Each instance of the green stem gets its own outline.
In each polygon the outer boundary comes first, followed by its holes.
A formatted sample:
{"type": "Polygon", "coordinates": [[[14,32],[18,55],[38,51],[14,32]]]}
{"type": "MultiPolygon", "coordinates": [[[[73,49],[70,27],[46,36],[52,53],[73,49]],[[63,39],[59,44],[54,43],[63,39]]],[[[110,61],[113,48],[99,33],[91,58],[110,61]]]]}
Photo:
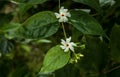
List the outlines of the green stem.
{"type": "MultiPolygon", "coordinates": [[[[63,22],[62,25],[62,27],[65,38],[66,39],[67,38],[64,26],[63,22]]],[[[60,10],[60,0],[59,1],[59,6],[58,4],[60,10]]]]}
{"type": "Polygon", "coordinates": [[[60,10],[60,0],[59,1],[59,5],[58,6],[60,10]]]}
{"type": "Polygon", "coordinates": [[[76,43],[74,44],[81,44],[78,42],[76,43]]]}
{"type": "Polygon", "coordinates": [[[62,22],[62,27],[65,38],[66,39],[67,38],[64,26],[64,24],[62,22]]]}

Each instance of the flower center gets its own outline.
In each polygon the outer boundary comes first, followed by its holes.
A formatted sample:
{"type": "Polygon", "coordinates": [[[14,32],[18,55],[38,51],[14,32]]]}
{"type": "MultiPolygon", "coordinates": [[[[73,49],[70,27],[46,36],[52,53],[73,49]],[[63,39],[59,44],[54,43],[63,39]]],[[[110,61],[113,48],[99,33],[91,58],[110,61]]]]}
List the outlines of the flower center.
{"type": "Polygon", "coordinates": [[[61,15],[62,16],[64,16],[63,12],[61,15]]]}
{"type": "Polygon", "coordinates": [[[69,47],[69,44],[66,44],[66,47],[69,47]]]}

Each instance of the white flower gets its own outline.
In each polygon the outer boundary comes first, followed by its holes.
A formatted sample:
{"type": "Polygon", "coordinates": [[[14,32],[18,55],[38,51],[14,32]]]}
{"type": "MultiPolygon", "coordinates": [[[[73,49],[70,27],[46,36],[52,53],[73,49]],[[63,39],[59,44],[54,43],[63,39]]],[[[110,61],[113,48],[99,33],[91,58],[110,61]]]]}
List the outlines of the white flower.
{"type": "Polygon", "coordinates": [[[61,7],[59,11],[59,13],[55,13],[57,19],[58,17],[60,23],[61,22],[67,22],[68,20],[67,16],[68,17],[71,17],[71,15],[68,11],[68,9],[64,9],[64,7],[61,7]]]}
{"type": "Polygon", "coordinates": [[[74,53],[74,46],[78,46],[73,42],[69,42],[71,41],[71,37],[70,37],[66,39],[66,41],[62,39],[61,40],[61,44],[63,44],[59,46],[63,49],[64,49],[64,52],[68,52],[69,50],[69,49],[73,51],[74,53]]]}

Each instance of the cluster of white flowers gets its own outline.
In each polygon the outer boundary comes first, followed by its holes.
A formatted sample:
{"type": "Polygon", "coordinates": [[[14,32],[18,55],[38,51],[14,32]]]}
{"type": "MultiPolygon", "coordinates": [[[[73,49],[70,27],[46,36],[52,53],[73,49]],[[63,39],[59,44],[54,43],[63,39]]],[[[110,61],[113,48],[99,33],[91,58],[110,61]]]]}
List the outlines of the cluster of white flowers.
{"type": "Polygon", "coordinates": [[[68,9],[64,9],[64,7],[61,7],[59,11],[59,13],[55,13],[57,19],[58,17],[60,23],[61,22],[67,22],[68,20],[67,16],[68,17],[71,17],[71,15],[68,11],[68,9]]]}
{"type": "Polygon", "coordinates": [[[64,50],[64,52],[68,52],[70,50],[74,52],[74,46],[78,46],[73,42],[71,42],[71,37],[70,37],[65,40],[61,39],[61,44],[63,44],[59,46],[64,50]]]}
{"type": "MultiPolygon", "coordinates": [[[[56,17],[56,18],[60,19],[57,21],[62,22],[68,22],[68,17],[71,17],[71,15],[68,11],[68,9],[64,9],[63,5],[59,10],[59,13],[55,13],[56,17]]],[[[77,45],[73,42],[71,42],[71,37],[67,38],[66,39],[66,40],[61,39],[61,44],[63,44],[59,46],[65,51],[63,52],[68,52],[70,50],[74,52],[74,46],[75,46],[77,45]]]]}
{"type": "MultiPolygon", "coordinates": [[[[71,63],[76,62],[77,63],[80,58],[84,56],[84,55],[80,53],[76,54],[74,51],[74,47],[77,46],[74,42],[71,42],[71,37],[67,38],[65,40],[61,39],[61,45],[60,46],[62,50],[63,48],[64,52],[69,52],[70,50],[74,53],[74,57],[70,60],[71,63]]],[[[68,22],[68,17],[72,17],[71,16],[70,12],[68,12],[68,9],[64,9],[64,7],[62,7],[59,9],[59,13],[55,13],[56,18],[60,19],[57,21],[62,22],[68,22]]],[[[64,34],[65,36],[66,38],[66,34],[64,34]]],[[[64,31],[64,28],[63,29],[64,31]]]]}

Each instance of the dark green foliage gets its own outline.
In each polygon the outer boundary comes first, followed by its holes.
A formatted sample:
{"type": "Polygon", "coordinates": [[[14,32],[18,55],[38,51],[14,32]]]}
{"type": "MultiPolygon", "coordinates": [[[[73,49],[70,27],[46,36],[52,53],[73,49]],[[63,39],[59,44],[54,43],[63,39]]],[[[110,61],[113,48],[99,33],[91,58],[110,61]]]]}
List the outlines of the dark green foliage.
{"type": "Polygon", "coordinates": [[[40,4],[46,2],[48,0],[12,0],[20,3],[24,3],[35,4],[40,4]]]}
{"type": "Polygon", "coordinates": [[[72,10],[71,13],[72,17],[70,19],[71,23],[73,26],[84,34],[98,35],[103,35],[104,33],[100,24],[93,18],[87,13],[79,10],[72,10]]]}
{"type": "Polygon", "coordinates": [[[0,35],[0,46],[1,44],[0,48],[0,52],[3,54],[7,53],[8,52],[13,50],[14,46],[15,45],[11,42],[13,41],[11,41],[7,39],[6,39],[4,35],[0,35]]]}
{"type": "Polygon", "coordinates": [[[95,9],[99,12],[101,11],[100,4],[99,5],[99,0],[73,0],[73,1],[87,5],[95,9]]]}
{"type": "Polygon", "coordinates": [[[10,14],[5,15],[7,14],[0,14],[1,19],[0,20],[0,28],[4,26],[5,24],[9,23],[12,18],[12,15],[10,14]]]}
{"type": "Polygon", "coordinates": [[[120,77],[120,0],[101,0],[102,2],[99,0],[60,0],[61,6],[65,6],[67,8],[71,15],[68,22],[64,23],[65,29],[67,33],[67,39],[70,35],[72,37],[72,41],[79,45],[75,48],[75,53],[81,53],[85,56],[79,59],[78,62],[73,61],[73,63],[69,62],[74,59],[74,54],[70,51],[66,53],[60,48],[60,43],[61,39],[64,39],[64,36],[61,24],[56,17],[54,13],[59,12],[58,7],[58,0],[0,0],[0,77],[120,77]],[[90,12],[86,12],[86,10],[90,12]],[[85,44],[85,49],[84,47],[85,44]]]}
{"type": "Polygon", "coordinates": [[[104,42],[103,42],[98,38],[90,37],[86,37],[86,50],[84,51],[84,55],[87,57],[84,57],[80,62],[80,66],[79,64],[80,71],[85,72],[83,74],[81,72],[81,75],[84,75],[82,76],[84,77],[85,74],[85,77],[99,77],[100,73],[102,74],[102,73],[104,69],[102,69],[107,63],[108,56],[107,58],[108,54],[108,50],[107,45],[106,46],[104,42]]]}
{"type": "Polygon", "coordinates": [[[120,51],[120,44],[119,46],[120,42],[120,36],[119,38],[120,34],[120,26],[119,25],[115,25],[112,30],[111,35],[110,48],[111,46],[111,54],[113,58],[114,59],[118,62],[120,62],[120,55],[119,57],[120,51]]]}

